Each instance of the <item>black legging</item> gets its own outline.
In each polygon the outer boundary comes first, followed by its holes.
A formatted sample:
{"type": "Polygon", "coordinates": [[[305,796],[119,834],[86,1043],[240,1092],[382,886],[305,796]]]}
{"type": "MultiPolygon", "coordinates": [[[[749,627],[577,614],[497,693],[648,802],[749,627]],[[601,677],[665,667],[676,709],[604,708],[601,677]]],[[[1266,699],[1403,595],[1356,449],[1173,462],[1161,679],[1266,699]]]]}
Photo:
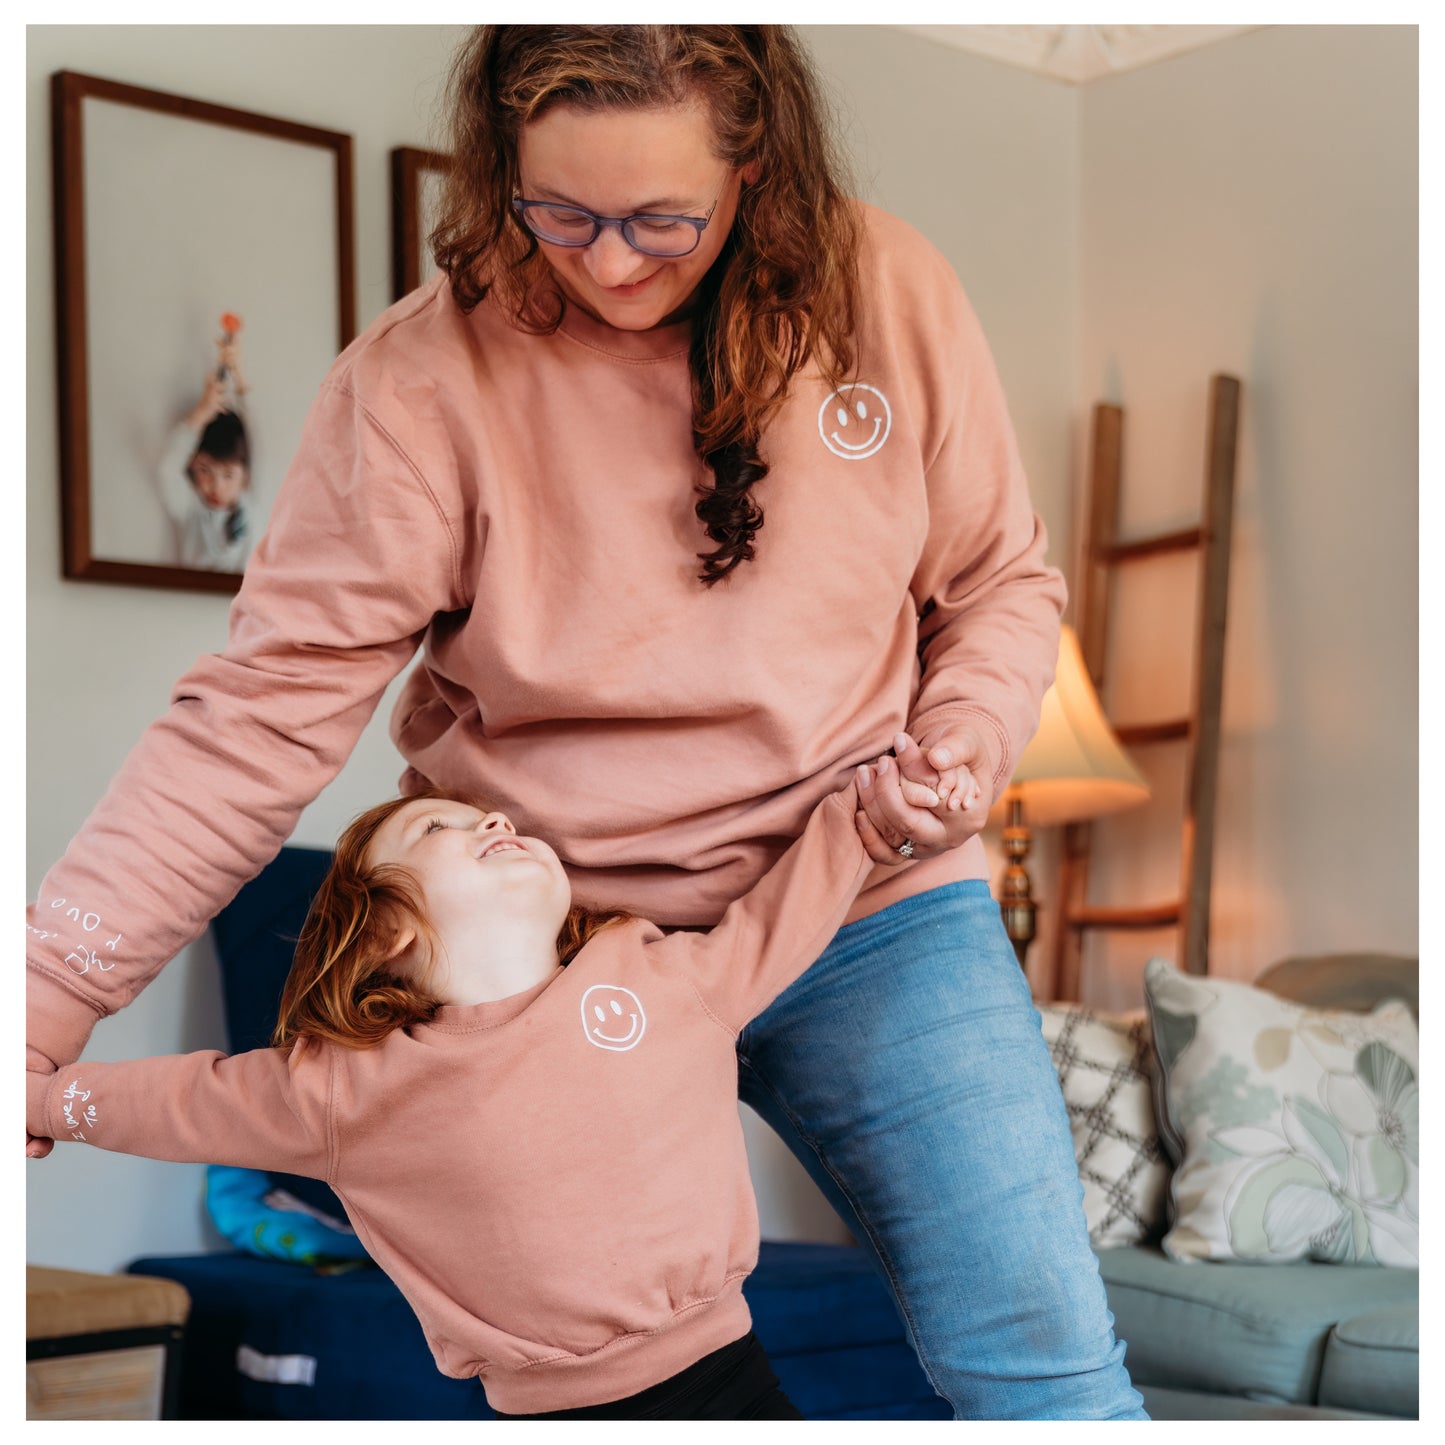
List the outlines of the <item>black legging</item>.
{"type": "Polygon", "coordinates": [[[529,1415],[511,1416],[496,1412],[501,1419],[625,1419],[629,1420],[738,1419],[800,1419],[804,1418],[780,1388],[779,1381],[754,1333],[709,1354],[669,1379],[623,1399],[593,1406],[529,1415]]]}

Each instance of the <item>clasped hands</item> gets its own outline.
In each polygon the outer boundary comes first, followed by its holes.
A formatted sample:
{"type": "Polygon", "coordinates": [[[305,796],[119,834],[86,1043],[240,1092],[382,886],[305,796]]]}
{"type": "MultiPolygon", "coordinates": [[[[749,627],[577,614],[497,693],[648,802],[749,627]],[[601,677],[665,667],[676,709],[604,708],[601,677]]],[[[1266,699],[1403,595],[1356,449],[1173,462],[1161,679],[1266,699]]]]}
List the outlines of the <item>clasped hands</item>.
{"type": "Polygon", "coordinates": [[[977,731],[964,723],[943,728],[921,744],[903,731],[895,736],[893,757],[886,754],[857,768],[859,807],[855,821],[866,852],[875,862],[897,866],[910,859],[934,857],[956,847],[983,830],[992,800],[989,760],[977,731]]]}

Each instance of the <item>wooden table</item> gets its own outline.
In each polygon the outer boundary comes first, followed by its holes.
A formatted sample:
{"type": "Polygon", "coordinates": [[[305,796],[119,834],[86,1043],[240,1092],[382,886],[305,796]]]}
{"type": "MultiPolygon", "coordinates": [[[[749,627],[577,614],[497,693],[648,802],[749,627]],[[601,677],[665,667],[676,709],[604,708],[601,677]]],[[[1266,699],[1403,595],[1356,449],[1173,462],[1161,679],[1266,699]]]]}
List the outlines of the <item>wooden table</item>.
{"type": "Polygon", "coordinates": [[[179,1353],[190,1306],[189,1293],[176,1282],[155,1277],[95,1274],[27,1264],[27,1420],[147,1420],[174,1418],[179,1379],[179,1353]]]}

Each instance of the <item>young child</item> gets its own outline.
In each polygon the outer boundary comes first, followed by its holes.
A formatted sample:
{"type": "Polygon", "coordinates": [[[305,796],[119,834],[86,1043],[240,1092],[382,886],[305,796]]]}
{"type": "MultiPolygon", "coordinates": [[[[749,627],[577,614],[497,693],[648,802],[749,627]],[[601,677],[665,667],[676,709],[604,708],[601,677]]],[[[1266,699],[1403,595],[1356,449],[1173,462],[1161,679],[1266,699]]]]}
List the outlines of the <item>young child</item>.
{"type": "Polygon", "coordinates": [[[546,842],[517,835],[507,816],[440,793],[397,799],[366,812],[347,829],[308,917],[282,998],[273,1047],[229,1057],[210,1052],[27,1074],[30,1133],[156,1158],[277,1169],[327,1180],[369,1252],[409,1299],[444,1374],[479,1378],[498,1413],[658,1418],[798,1418],[752,1334],[741,1284],[758,1259],[759,1228],[738,1113],[735,1043],[740,1030],[823,952],[870,868],[856,829],[853,783],[820,803],[799,840],[711,932],[663,931],[640,919],[573,908],[566,873],[546,842]]]}
{"type": "Polygon", "coordinates": [[[185,567],[240,572],[244,567],[253,541],[246,499],[250,484],[250,461],[247,431],[240,414],[228,403],[228,382],[239,396],[246,390],[237,368],[234,342],[219,343],[220,365],[206,376],[201,400],[170,432],[161,460],[157,477],[161,499],[175,529],[179,559],[185,567]]]}

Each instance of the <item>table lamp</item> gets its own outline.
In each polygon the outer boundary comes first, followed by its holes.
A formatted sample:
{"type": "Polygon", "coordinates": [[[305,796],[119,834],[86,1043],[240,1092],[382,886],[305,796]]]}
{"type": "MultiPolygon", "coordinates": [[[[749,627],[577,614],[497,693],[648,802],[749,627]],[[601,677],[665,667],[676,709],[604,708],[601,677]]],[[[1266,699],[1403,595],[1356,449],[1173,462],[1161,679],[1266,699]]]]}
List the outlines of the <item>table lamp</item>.
{"type": "Polygon", "coordinates": [[[1001,840],[1009,862],[1003,881],[1001,908],[1005,925],[1021,967],[1035,934],[1037,910],[1025,864],[1031,845],[1031,828],[1084,821],[1137,805],[1150,796],[1147,783],[1124,751],[1105,716],[1086,667],[1074,629],[1062,627],[1055,680],[1043,697],[1038,730],[1024,751],[1004,793],[993,811],[993,821],[1006,821],[1001,840]]]}

